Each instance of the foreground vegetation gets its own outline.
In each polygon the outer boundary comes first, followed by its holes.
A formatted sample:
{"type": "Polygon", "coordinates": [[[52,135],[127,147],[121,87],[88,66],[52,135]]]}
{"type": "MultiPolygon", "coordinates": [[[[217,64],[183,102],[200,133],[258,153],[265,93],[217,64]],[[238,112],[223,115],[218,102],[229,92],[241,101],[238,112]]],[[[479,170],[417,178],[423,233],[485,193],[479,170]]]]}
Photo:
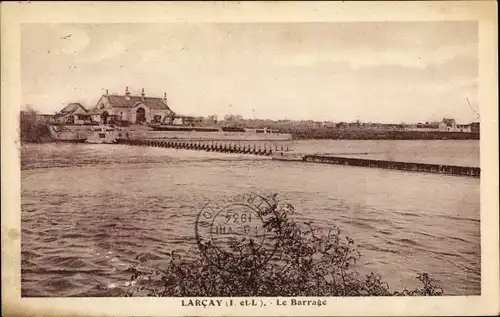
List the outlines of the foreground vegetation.
{"type": "Polygon", "coordinates": [[[442,295],[443,291],[427,273],[418,274],[416,278],[422,283],[422,288],[409,290],[391,291],[388,284],[378,275],[373,273],[363,276],[357,271],[356,266],[361,255],[352,239],[341,235],[340,228],[333,226],[325,236],[311,223],[300,223],[290,218],[294,211],[294,207],[286,203],[282,203],[274,196],[264,197],[272,207],[261,212],[263,216],[268,216],[263,226],[267,232],[277,238],[278,246],[271,260],[267,261],[270,255],[268,250],[258,249],[253,242],[245,239],[231,245],[229,252],[222,251],[208,242],[201,243],[200,248],[192,259],[182,258],[173,251],[168,264],[162,268],[149,268],[144,265],[130,267],[131,285],[125,296],[435,296],[442,295]],[[217,258],[216,264],[206,258],[217,258]]]}
{"type": "Polygon", "coordinates": [[[38,143],[51,141],[51,137],[48,128],[47,124],[37,121],[37,114],[35,110],[30,109],[21,112],[20,121],[20,140],[24,143],[29,142],[33,142],[38,143]]]}

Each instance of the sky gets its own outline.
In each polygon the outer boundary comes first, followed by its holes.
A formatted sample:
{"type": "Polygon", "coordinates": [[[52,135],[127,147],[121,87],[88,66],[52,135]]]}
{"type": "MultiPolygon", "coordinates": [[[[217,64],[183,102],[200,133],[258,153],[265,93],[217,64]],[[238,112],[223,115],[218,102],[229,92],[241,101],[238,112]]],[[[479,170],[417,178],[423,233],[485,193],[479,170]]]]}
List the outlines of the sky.
{"type": "Polygon", "coordinates": [[[178,114],[198,116],[236,114],[248,118],[327,121],[351,121],[397,123],[410,123],[438,121],[447,116],[466,123],[478,120],[478,27],[476,22],[344,22],[302,23],[118,24],[24,24],[22,28],[21,57],[22,102],[44,113],[54,113],[70,102],[79,102],[88,109],[93,108],[106,88],[110,93],[123,94],[127,85],[132,94],[138,94],[144,88],[146,96],[162,96],[166,91],[171,109],[178,114]]]}

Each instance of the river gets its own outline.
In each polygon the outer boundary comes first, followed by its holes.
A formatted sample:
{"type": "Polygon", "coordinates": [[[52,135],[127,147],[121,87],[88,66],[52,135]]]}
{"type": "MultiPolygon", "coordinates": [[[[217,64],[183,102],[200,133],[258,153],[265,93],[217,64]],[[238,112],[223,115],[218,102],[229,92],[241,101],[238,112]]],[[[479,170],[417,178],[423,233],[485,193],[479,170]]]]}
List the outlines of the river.
{"type": "MultiPolygon", "coordinates": [[[[296,206],[298,220],[311,220],[321,229],[336,224],[359,245],[362,256],[360,264],[362,274],[373,271],[381,275],[394,290],[421,286],[415,277],[418,272],[428,272],[442,285],[446,295],[480,294],[480,210],[479,179],[475,178],[343,166],[274,161],[267,158],[239,155],[120,145],[61,144],[28,144],[21,147],[22,227],[22,296],[119,296],[130,278],[127,268],[140,259],[147,259],[154,265],[165,263],[171,250],[178,249],[188,256],[187,249],[195,244],[194,229],[195,217],[206,202],[249,192],[272,193],[296,206]]],[[[479,141],[323,141],[294,141],[289,148],[302,152],[313,153],[368,152],[379,157],[431,163],[479,166],[479,141]]]]}

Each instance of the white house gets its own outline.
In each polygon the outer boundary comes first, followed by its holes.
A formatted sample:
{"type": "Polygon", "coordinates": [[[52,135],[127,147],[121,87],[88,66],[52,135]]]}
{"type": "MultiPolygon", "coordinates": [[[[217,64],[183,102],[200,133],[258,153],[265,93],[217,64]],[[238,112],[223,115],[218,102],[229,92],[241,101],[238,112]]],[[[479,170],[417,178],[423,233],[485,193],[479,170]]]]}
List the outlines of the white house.
{"type": "Polygon", "coordinates": [[[456,128],[456,123],[455,119],[453,119],[443,118],[443,119],[439,124],[439,130],[445,132],[454,132],[456,128]]]}
{"type": "Polygon", "coordinates": [[[439,131],[450,132],[471,132],[471,125],[469,124],[457,124],[454,119],[451,119],[443,118],[442,122],[439,125],[439,131]]]}
{"type": "Polygon", "coordinates": [[[66,106],[58,113],[54,117],[54,121],[60,124],[83,124],[88,121],[89,121],[89,117],[85,108],[79,103],[71,103],[66,106]]]}
{"type": "Polygon", "coordinates": [[[180,115],[175,115],[175,116],[171,122],[171,124],[175,125],[192,126],[202,123],[204,118],[203,117],[199,117],[180,115]]]}

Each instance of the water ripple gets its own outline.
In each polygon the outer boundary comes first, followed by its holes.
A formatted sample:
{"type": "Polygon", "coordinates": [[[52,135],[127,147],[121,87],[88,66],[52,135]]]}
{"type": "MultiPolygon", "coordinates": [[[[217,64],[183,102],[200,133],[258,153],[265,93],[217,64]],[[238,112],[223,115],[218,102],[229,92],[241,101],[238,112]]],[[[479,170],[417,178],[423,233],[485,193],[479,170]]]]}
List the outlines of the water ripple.
{"type": "Polygon", "coordinates": [[[143,261],[157,267],[164,266],[172,250],[178,250],[182,256],[192,257],[190,249],[196,246],[194,224],[197,214],[205,203],[252,191],[277,193],[296,207],[296,219],[310,220],[326,233],[330,225],[338,224],[345,235],[353,237],[363,253],[364,269],[380,272],[394,289],[419,287],[414,274],[424,271],[446,283],[445,290],[448,294],[479,294],[480,287],[479,180],[473,179],[414,173],[397,173],[380,170],[309,164],[306,170],[302,165],[201,152],[175,151],[157,148],[123,147],[98,147],[90,145],[62,145],[24,146],[21,157],[22,223],[22,296],[120,296],[130,281],[129,265],[143,261]]]}

